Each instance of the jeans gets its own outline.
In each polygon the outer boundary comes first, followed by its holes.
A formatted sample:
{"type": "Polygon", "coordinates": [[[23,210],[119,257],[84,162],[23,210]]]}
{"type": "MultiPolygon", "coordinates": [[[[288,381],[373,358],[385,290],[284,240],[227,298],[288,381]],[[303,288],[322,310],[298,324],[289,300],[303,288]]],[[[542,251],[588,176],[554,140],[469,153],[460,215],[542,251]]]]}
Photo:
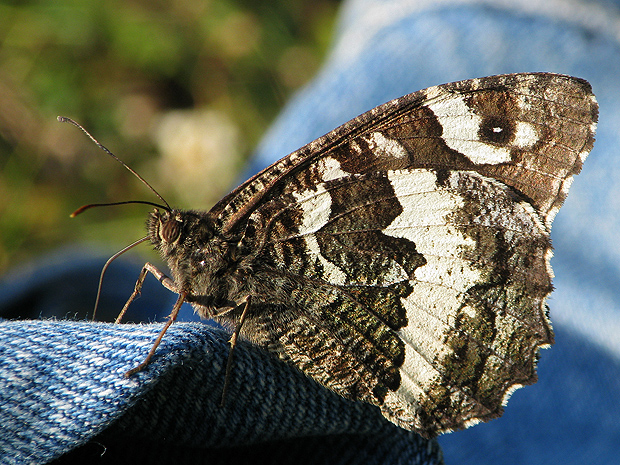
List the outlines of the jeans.
{"type": "MultiPolygon", "coordinates": [[[[595,146],[553,226],[555,289],[549,302],[557,343],[541,355],[538,383],[515,392],[501,419],[438,438],[447,463],[613,463],[620,451],[620,303],[618,230],[620,221],[617,206],[620,164],[614,162],[620,143],[620,27],[618,1],[471,1],[351,0],[343,4],[331,53],[317,76],[289,102],[257,148],[247,172],[248,176],[360,113],[393,98],[439,83],[494,74],[528,71],[550,71],[582,77],[591,83],[601,108],[595,146]]],[[[172,325],[149,369],[127,380],[121,375],[144,358],[162,324],[119,325],[48,319],[54,315],[63,317],[91,306],[93,298],[63,284],[80,282],[80,289],[94,289],[101,262],[92,258],[66,259],[8,275],[0,290],[0,349],[0,463],[44,463],[64,455],[60,463],[77,463],[98,457],[111,463],[173,460],[192,463],[263,461],[283,463],[439,463],[442,457],[436,441],[428,441],[387,423],[373,406],[346,401],[250,344],[241,342],[235,352],[235,369],[224,407],[219,407],[228,351],[228,334],[217,327],[189,321],[172,325]]],[[[141,265],[120,260],[108,273],[101,309],[119,310],[131,291],[141,265]]],[[[168,313],[176,297],[149,279],[134,312],[163,317],[168,313]]]]}

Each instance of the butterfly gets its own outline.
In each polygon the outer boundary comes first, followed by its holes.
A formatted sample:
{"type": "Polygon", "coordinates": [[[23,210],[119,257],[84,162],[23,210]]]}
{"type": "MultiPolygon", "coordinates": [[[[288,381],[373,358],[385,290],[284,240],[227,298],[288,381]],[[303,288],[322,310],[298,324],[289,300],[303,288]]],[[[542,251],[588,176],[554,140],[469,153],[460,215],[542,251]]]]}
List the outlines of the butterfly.
{"type": "Polygon", "coordinates": [[[494,76],[451,83],[409,94],[372,109],[269,166],[227,195],[208,212],[171,209],[166,203],[148,216],[148,239],[170,267],[171,278],[147,262],[138,281],[137,292],[148,271],[179,296],[169,320],[144,363],[130,372],[144,369],[183,302],[190,302],[199,315],[235,328],[231,343],[244,336],[342,396],[376,405],[390,422],[428,437],[499,417],[512,390],[535,382],[538,351],[554,342],[545,302],[552,289],[550,228],[554,217],[566,197],[572,181],[592,147],[599,108],[587,81],[548,72],[494,76]]]}

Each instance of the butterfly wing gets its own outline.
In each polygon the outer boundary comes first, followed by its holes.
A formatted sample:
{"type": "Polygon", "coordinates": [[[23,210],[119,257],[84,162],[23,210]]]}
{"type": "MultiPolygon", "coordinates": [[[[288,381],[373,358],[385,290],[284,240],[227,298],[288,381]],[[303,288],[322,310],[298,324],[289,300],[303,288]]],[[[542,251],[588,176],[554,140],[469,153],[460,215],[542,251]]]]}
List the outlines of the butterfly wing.
{"type": "Polygon", "coordinates": [[[241,249],[250,251],[255,275],[286,290],[287,301],[253,298],[247,329],[251,338],[345,397],[379,405],[388,420],[428,437],[500,416],[505,399],[515,387],[536,382],[535,366],[538,349],[554,341],[544,302],[551,291],[549,232],[552,220],[592,145],[597,108],[588,83],[574,78],[548,74],[518,74],[471,80],[427,89],[377,107],[277,162],[234,191],[209,213],[222,230],[242,235],[241,249]]]}
{"type": "Polygon", "coordinates": [[[588,82],[574,77],[547,73],[526,73],[494,76],[463,81],[428,88],[388,102],[361,115],[276,162],[244,183],[219,202],[209,213],[217,229],[227,232],[238,229],[257,206],[287,192],[349,174],[362,174],[380,170],[411,168],[471,170],[500,181],[518,191],[531,202],[549,224],[566,197],[573,175],[578,174],[593,144],[598,111],[598,106],[588,82]]]}

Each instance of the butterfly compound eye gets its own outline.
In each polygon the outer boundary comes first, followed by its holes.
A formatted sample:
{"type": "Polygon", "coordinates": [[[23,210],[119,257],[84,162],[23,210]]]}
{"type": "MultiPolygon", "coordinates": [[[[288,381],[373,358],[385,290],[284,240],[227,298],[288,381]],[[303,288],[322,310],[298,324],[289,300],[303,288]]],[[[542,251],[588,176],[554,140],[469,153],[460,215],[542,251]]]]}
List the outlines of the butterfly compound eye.
{"type": "Polygon", "coordinates": [[[160,236],[162,240],[168,243],[172,243],[176,241],[179,237],[181,232],[181,222],[173,218],[162,222],[160,230],[160,236]]]}

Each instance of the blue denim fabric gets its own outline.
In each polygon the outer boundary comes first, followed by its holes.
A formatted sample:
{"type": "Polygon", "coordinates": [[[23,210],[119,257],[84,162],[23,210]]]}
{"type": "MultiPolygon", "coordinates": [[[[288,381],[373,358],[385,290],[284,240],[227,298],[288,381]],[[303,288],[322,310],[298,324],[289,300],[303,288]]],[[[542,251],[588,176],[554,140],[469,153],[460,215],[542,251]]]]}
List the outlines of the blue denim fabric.
{"type": "MultiPolygon", "coordinates": [[[[350,0],[343,5],[334,47],[319,75],[289,103],[262,142],[248,170],[250,174],[362,112],[395,97],[439,83],[493,74],[529,71],[550,71],[574,75],[590,80],[601,106],[596,146],[554,223],[553,237],[556,258],[552,259],[556,289],[549,302],[557,344],[540,355],[539,382],[514,393],[501,419],[440,438],[447,463],[616,463],[620,450],[620,261],[619,232],[620,164],[616,162],[620,145],[620,17],[617,1],[475,1],[350,0]]],[[[80,463],[107,450],[102,459],[132,462],[161,462],[171,457],[184,462],[377,463],[435,463],[440,460],[433,445],[384,421],[375,408],[342,400],[252,346],[242,344],[236,354],[233,381],[225,408],[218,407],[226,355],[226,336],[219,330],[203,324],[188,323],[173,325],[150,369],[127,381],[121,374],[143,358],[161,325],[123,326],[46,320],[0,322],[0,463],[43,463],[73,450],[64,460],[80,463]]],[[[71,315],[92,302],[79,303],[81,287],[93,265],[74,260],[59,277],[45,269],[29,280],[22,275],[0,289],[0,314],[14,316],[71,315]],[[75,284],[59,293],[58,282],[75,284]]],[[[127,287],[108,297],[110,306],[118,310],[131,291],[140,267],[122,264],[112,274],[127,287]]],[[[143,306],[165,317],[175,297],[154,285],[142,293],[149,301],[143,306]]]]}
{"type": "Polygon", "coordinates": [[[382,444],[385,440],[398,449],[411,449],[413,445],[427,447],[421,439],[386,423],[376,409],[364,404],[348,402],[311,381],[298,371],[281,363],[250,344],[241,343],[235,355],[234,372],[224,407],[220,406],[228,348],[226,332],[200,323],[177,323],[167,334],[155,360],[148,370],[129,379],[123,377],[123,372],[139,363],[149,351],[161,325],[118,325],[99,323],[43,320],[45,321],[0,322],[1,358],[0,390],[2,402],[1,446],[3,463],[43,463],[79,446],[87,445],[88,449],[75,452],[70,463],[94,460],[106,449],[105,463],[115,463],[131,450],[132,462],[146,462],[145,457],[174,459],[179,453],[199,455],[191,461],[201,464],[200,455],[209,455],[209,464],[218,457],[237,463],[281,454],[289,456],[284,463],[313,463],[305,455],[310,444],[320,448],[321,441],[315,437],[332,436],[331,447],[340,454],[362,453],[374,458],[374,463],[385,463],[393,453],[382,444]],[[268,450],[262,450],[264,442],[272,442],[268,450]],[[351,438],[345,441],[334,439],[345,435],[351,438]]]}

